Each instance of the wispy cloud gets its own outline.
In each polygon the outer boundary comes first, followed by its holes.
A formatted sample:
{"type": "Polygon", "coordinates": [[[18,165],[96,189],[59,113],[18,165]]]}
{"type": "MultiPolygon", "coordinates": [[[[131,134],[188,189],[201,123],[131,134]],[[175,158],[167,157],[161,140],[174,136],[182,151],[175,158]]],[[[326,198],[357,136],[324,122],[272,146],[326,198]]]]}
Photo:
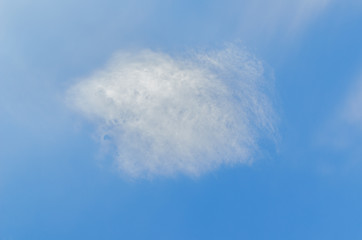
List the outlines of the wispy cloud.
{"type": "Polygon", "coordinates": [[[352,153],[356,151],[359,159],[361,152],[359,149],[361,149],[362,129],[362,74],[354,82],[332,114],[320,129],[316,136],[317,144],[331,148],[335,151],[347,151],[351,155],[356,156],[352,153]]]}
{"type": "Polygon", "coordinates": [[[257,151],[259,137],[272,136],[275,132],[275,117],[270,99],[267,93],[269,83],[263,78],[264,72],[262,63],[246,51],[232,45],[222,50],[197,53],[187,57],[179,57],[149,50],[129,53],[122,52],[116,55],[105,68],[78,82],[67,91],[67,99],[74,109],[94,122],[98,127],[99,139],[103,142],[109,142],[115,145],[117,150],[116,162],[122,172],[132,177],[151,177],[157,175],[172,175],[180,173],[196,176],[213,169],[223,164],[230,165],[237,163],[250,163],[253,159],[253,154],[257,151]]]}
{"type": "Polygon", "coordinates": [[[355,83],[346,100],[345,99],[344,107],[342,113],[342,117],[345,121],[345,122],[358,128],[362,131],[362,76],[360,76],[358,81],[355,83]]]}
{"type": "Polygon", "coordinates": [[[359,173],[362,167],[361,163],[362,149],[362,75],[357,77],[357,78],[346,92],[333,111],[319,127],[315,133],[314,138],[312,141],[316,151],[321,157],[317,161],[322,174],[350,174],[357,171],[359,173]]]}
{"type": "Polygon", "coordinates": [[[265,39],[276,38],[280,41],[283,39],[290,39],[302,32],[312,21],[324,11],[333,0],[255,0],[251,1],[243,1],[240,6],[236,11],[241,12],[233,16],[238,16],[236,20],[239,31],[245,38],[259,41],[265,39]]]}

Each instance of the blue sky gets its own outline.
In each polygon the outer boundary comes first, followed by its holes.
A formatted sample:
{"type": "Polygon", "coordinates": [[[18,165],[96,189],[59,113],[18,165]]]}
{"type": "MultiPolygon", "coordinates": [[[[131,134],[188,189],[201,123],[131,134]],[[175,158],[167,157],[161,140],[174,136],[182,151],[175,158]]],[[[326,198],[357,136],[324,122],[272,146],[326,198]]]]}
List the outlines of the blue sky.
{"type": "Polygon", "coordinates": [[[50,1],[2,0],[0,7],[0,239],[277,239],[360,239],[362,216],[361,165],[362,153],[362,3],[355,0],[339,1],[334,0],[180,1],[50,1]]]}

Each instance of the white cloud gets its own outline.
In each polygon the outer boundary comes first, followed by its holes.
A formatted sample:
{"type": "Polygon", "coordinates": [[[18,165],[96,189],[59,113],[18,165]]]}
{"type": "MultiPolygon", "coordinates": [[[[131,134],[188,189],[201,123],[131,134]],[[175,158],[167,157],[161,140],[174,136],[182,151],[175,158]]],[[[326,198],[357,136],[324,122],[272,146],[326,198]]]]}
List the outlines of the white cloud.
{"type": "Polygon", "coordinates": [[[232,45],[223,50],[198,53],[185,57],[173,57],[164,53],[147,50],[138,52],[117,54],[105,68],[80,81],[69,89],[67,95],[68,101],[78,112],[92,120],[98,127],[99,138],[103,142],[110,142],[116,146],[117,152],[116,162],[122,172],[132,177],[151,177],[157,175],[172,175],[180,173],[195,176],[218,167],[223,164],[230,165],[237,163],[251,163],[255,152],[258,148],[258,139],[264,135],[272,136],[275,132],[273,108],[267,93],[268,85],[263,76],[264,72],[262,63],[246,51],[232,45]]]}

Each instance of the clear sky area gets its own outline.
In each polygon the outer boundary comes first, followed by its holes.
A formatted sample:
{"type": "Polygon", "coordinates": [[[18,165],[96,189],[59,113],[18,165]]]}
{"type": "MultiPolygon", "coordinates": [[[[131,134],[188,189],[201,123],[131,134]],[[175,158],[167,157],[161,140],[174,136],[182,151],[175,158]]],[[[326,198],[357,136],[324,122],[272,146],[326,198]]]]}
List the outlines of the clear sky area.
{"type": "Polygon", "coordinates": [[[0,240],[59,239],[246,239],[362,239],[362,0],[264,0],[186,1],[92,0],[86,1],[0,0],[0,240]]]}

